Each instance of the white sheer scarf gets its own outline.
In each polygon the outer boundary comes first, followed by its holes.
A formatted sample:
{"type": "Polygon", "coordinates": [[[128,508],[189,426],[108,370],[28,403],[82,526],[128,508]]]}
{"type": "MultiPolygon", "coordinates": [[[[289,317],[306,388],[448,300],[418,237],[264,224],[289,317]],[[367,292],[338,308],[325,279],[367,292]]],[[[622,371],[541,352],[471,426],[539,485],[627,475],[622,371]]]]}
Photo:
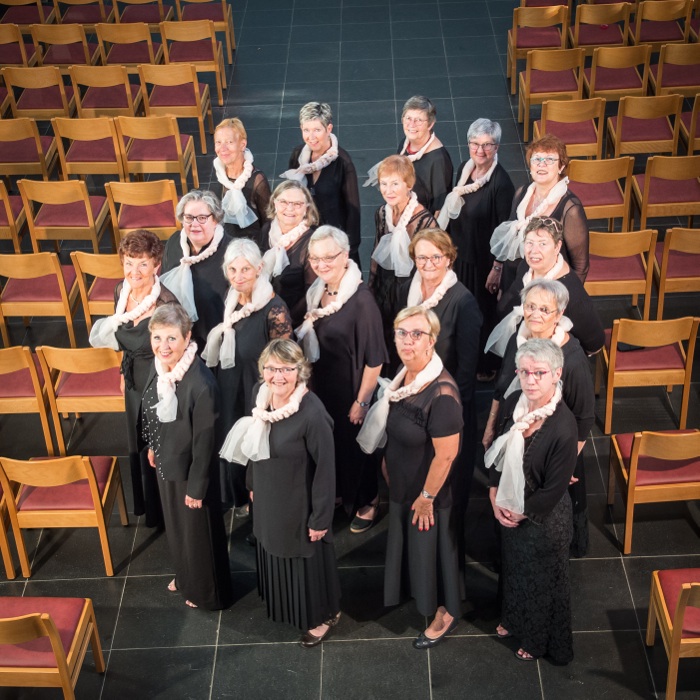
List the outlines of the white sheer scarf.
{"type": "Polygon", "coordinates": [[[271,277],[279,276],[282,272],[290,263],[288,256],[286,251],[310,228],[305,219],[285,234],[282,233],[277,217],[274,217],[271,223],[269,234],[270,249],[263,255],[264,268],[267,274],[271,277]]]}
{"type": "Polygon", "coordinates": [[[160,422],[173,422],[177,416],[178,401],[176,393],[176,384],[181,381],[195,359],[197,351],[197,344],[191,341],[180,359],[171,371],[166,371],[160,360],[156,357],[155,364],[157,375],[157,393],[159,401],[156,405],[156,411],[160,422]]]}
{"type": "Polygon", "coordinates": [[[249,226],[256,221],[258,217],[249,206],[242,191],[253,173],[254,167],[254,159],[250,150],[246,148],[244,152],[244,165],[242,174],[233,181],[228,177],[225,166],[217,156],[214,161],[214,168],[218,182],[227,190],[222,200],[222,205],[225,213],[224,222],[236,224],[241,228],[249,226]]]}
{"type": "Polygon", "coordinates": [[[385,204],[385,215],[388,232],[381,237],[371,257],[383,268],[387,270],[393,270],[397,277],[408,277],[414,265],[409,254],[410,237],[406,229],[415,211],[420,205],[415,192],[411,191],[409,201],[395,226],[393,222],[393,215],[392,208],[389,204],[385,204]]]}
{"type": "Polygon", "coordinates": [[[299,167],[295,169],[290,169],[280,174],[279,178],[293,180],[304,183],[305,176],[321,170],[337,159],[339,154],[338,149],[338,139],[332,132],[330,135],[331,146],[324,154],[315,161],[311,162],[311,148],[306,144],[302,149],[299,155],[299,167]]]}
{"type": "Polygon", "coordinates": [[[419,272],[415,273],[409,287],[407,302],[408,307],[416,306],[420,305],[424,309],[431,309],[438,305],[449,289],[459,282],[454,270],[448,269],[442,280],[429,298],[424,300],[421,287],[422,279],[419,272]]]}
{"type": "MultiPolygon", "coordinates": [[[[431,133],[430,137],[424,146],[414,154],[408,154],[407,152],[409,144],[409,140],[405,139],[402,149],[399,155],[406,155],[411,162],[414,162],[420,160],[434,141],[435,141],[436,137],[435,133],[431,133]]],[[[381,161],[370,168],[368,172],[368,179],[363,183],[363,187],[374,186],[378,185],[378,171],[381,161]]]]}

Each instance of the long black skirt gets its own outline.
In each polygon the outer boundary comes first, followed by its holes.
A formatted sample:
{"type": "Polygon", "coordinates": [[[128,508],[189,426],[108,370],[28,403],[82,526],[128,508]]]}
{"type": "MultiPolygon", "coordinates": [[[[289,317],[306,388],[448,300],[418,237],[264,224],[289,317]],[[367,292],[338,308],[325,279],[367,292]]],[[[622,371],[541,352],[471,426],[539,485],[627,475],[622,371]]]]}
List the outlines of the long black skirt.
{"type": "Polygon", "coordinates": [[[389,508],[389,526],[385,569],[384,592],[384,605],[390,606],[399,604],[406,593],[415,599],[418,612],[428,617],[432,617],[440,605],[444,606],[455,619],[461,617],[461,604],[456,511],[451,507],[434,510],[435,526],[426,531],[420,531],[417,525],[411,525],[413,514],[410,503],[402,504],[390,501],[389,508]]]}
{"type": "Polygon", "coordinates": [[[570,496],[566,493],[541,525],[525,519],[517,528],[501,527],[502,555],[502,568],[501,579],[503,595],[501,625],[520,641],[523,650],[536,657],[547,655],[556,663],[565,664],[573,660],[573,640],[571,626],[570,586],[569,575],[569,550],[572,534],[572,508],[570,496]]]}
{"type": "Polygon", "coordinates": [[[269,618],[276,622],[288,623],[303,631],[315,628],[335,616],[340,610],[340,587],[334,545],[322,540],[314,544],[314,554],[310,557],[278,557],[268,553],[258,540],[257,547],[258,592],[266,604],[269,618]]]}
{"type": "Polygon", "coordinates": [[[568,491],[572,502],[573,512],[573,535],[570,550],[570,555],[578,558],[586,556],[589,546],[589,531],[586,486],[583,452],[578,454],[574,475],[579,480],[569,486],[568,491]]]}
{"type": "Polygon", "coordinates": [[[232,588],[228,557],[226,534],[218,496],[218,483],[215,498],[205,497],[202,508],[195,509],[185,506],[187,482],[168,481],[158,478],[167,538],[176,573],[175,579],[177,587],[185,599],[204,609],[217,610],[229,607],[232,603],[232,588]]]}

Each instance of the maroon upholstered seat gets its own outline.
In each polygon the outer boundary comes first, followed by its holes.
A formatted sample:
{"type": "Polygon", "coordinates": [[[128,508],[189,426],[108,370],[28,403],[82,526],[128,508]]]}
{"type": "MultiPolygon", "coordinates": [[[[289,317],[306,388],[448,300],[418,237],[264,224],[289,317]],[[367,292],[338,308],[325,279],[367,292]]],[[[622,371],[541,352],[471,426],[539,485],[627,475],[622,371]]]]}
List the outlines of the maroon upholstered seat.
{"type": "MultiPolygon", "coordinates": [[[[18,44],[9,43],[0,45],[0,65],[24,65],[20,48],[18,44]]],[[[35,48],[33,43],[24,42],[24,45],[27,61],[30,61],[35,54],[35,48]]]]}
{"type": "MultiPolygon", "coordinates": [[[[692,85],[700,85],[700,65],[678,65],[666,62],[664,65],[663,72],[663,87],[680,87],[692,85]]],[[[656,80],[658,75],[658,64],[652,64],[649,69],[656,80]]]]}
{"type": "Polygon", "coordinates": [[[556,27],[519,27],[517,34],[517,49],[534,48],[555,48],[561,46],[561,31],[556,27]]]}
{"type": "Polygon", "coordinates": [[[92,396],[98,394],[108,396],[120,396],[120,367],[112,367],[98,372],[81,374],[73,373],[64,373],[61,378],[56,388],[56,394],[57,398],[92,396]]]}
{"type": "MultiPolygon", "coordinates": [[[[667,119],[664,117],[649,119],[638,119],[624,116],[622,124],[622,141],[645,141],[673,139],[673,131],[667,119]]],[[[617,128],[617,116],[610,117],[613,129],[617,128]]]]}
{"type": "Polygon", "coordinates": [[[74,141],[66,154],[66,158],[67,162],[117,162],[118,155],[115,153],[113,140],[108,138],[91,141],[74,141]]]}
{"type": "MultiPolygon", "coordinates": [[[[23,110],[34,109],[62,109],[63,105],[61,99],[60,88],[56,85],[43,88],[25,88],[17,101],[18,108],[23,110]]],[[[67,101],[69,104],[73,96],[73,88],[65,85],[64,89],[67,101]]]]}
{"type": "MultiPolygon", "coordinates": [[[[30,279],[9,279],[4,287],[2,297],[4,302],[13,302],[28,301],[35,302],[50,301],[55,302],[61,300],[59,287],[56,277],[51,275],[30,279]]],[[[70,292],[76,279],[76,274],[72,265],[61,265],[61,269],[66,288],[70,292]]]]}
{"type": "Polygon", "coordinates": [[[640,32],[640,43],[665,42],[680,42],[684,40],[683,30],[677,21],[673,20],[663,21],[651,21],[643,20],[640,32]]]}
{"type": "MultiPolygon", "coordinates": [[[[62,65],[85,64],[85,54],[81,43],[59,45],[59,44],[50,45],[46,50],[43,60],[43,65],[62,65]]],[[[93,57],[98,49],[97,43],[87,42],[89,56],[93,57]]]]}
{"type": "MultiPolygon", "coordinates": [[[[652,177],[649,192],[649,204],[677,203],[690,202],[700,202],[700,184],[697,179],[685,180],[669,180],[652,177]]],[[[634,175],[641,192],[644,192],[645,178],[645,174],[634,175]]]]}
{"type": "MultiPolygon", "coordinates": [[[[29,163],[38,161],[37,153],[34,139],[28,138],[17,141],[9,141],[3,142],[2,149],[0,149],[0,161],[7,163],[29,163]]],[[[46,157],[54,141],[53,136],[40,136],[42,151],[46,157]]]]}
{"type": "MultiPolygon", "coordinates": [[[[151,63],[147,41],[124,44],[113,44],[107,57],[107,65],[113,65],[147,63],[151,63]]],[[[152,42],[153,52],[155,57],[161,48],[161,44],[157,42],[152,42]]]]}
{"type": "Polygon", "coordinates": [[[558,136],[565,144],[584,144],[596,142],[596,132],[592,121],[570,123],[564,122],[559,122],[547,119],[546,125],[548,133],[558,136]]]}
{"type": "MultiPolygon", "coordinates": [[[[86,211],[82,201],[69,204],[59,205],[43,204],[39,210],[35,218],[36,225],[41,227],[58,226],[84,227],[89,225],[86,211]]],[[[100,196],[90,196],[89,199],[93,217],[97,219],[99,214],[106,202],[106,197],[100,196]]]]}
{"type": "Polygon", "coordinates": [[[90,289],[89,296],[90,301],[113,301],[115,286],[119,280],[115,279],[101,278],[97,277],[94,281],[90,289]]]}
{"type": "Polygon", "coordinates": [[[67,24],[94,24],[104,22],[109,16],[112,10],[112,4],[104,3],[105,18],[103,19],[101,14],[99,5],[88,5],[72,6],[68,8],[63,15],[62,19],[62,23],[67,24]]]}
{"type": "Polygon", "coordinates": [[[176,41],[171,44],[169,51],[170,61],[178,63],[183,62],[212,61],[217,59],[212,54],[212,45],[211,40],[207,39],[192,41],[176,41]]]}
{"type": "Polygon", "coordinates": [[[552,71],[531,70],[531,75],[530,94],[544,93],[576,91],[578,85],[572,70],[552,71]]]}
{"type": "MultiPolygon", "coordinates": [[[[692,112],[682,112],[681,117],[682,121],[688,131],[690,131],[692,116],[692,112]]],[[[700,138],[700,119],[698,119],[696,123],[695,134],[691,136],[695,138],[700,138]]]]}
{"type": "MultiPolygon", "coordinates": [[[[182,15],[183,21],[207,20],[211,20],[215,22],[220,22],[224,21],[222,5],[219,3],[205,3],[201,4],[188,4],[183,8],[182,15]]],[[[548,0],[541,0],[546,4],[548,0]]],[[[530,2],[528,6],[534,6],[530,2]]]]}
{"type": "Polygon", "coordinates": [[[613,181],[600,183],[587,183],[570,181],[569,189],[580,199],[585,206],[615,205],[623,203],[624,199],[617,182],[613,181]]]}
{"type": "MultiPolygon", "coordinates": [[[[22,204],[21,197],[17,195],[9,195],[7,201],[8,201],[13,218],[16,219],[20,214],[22,210],[22,204]]],[[[4,206],[0,206],[0,226],[8,226],[9,224],[7,213],[4,206]]]]}
{"type": "MultiPolygon", "coordinates": [[[[24,369],[2,375],[2,382],[0,382],[0,398],[14,398],[31,397],[35,396],[34,387],[32,383],[29,369],[24,369]]],[[[44,382],[44,378],[40,363],[36,354],[32,354],[40,385],[43,386],[44,382]]],[[[0,488],[0,496],[2,491],[0,488]]]]}
{"type": "Polygon", "coordinates": [[[120,210],[119,226],[126,229],[139,228],[144,228],[148,226],[166,226],[170,225],[177,226],[177,221],[174,215],[173,206],[171,202],[164,202],[152,205],[139,206],[123,204],[120,210]]]}
{"type": "Polygon", "coordinates": [[[120,23],[139,23],[156,24],[161,21],[159,9],[157,5],[130,5],[125,8],[120,17],[120,23]]]}
{"type": "Polygon", "coordinates": [[[581,24],[579,28],[579,46],[617,45],[623,42],[622,30],[619,25],[615,24],[607,25],[599,25],[581,24]]]}
{"type": "MultiPolygon", "coordinates": [[[[124,88],[120,85],[106,87],[91,87],[86,91],[85,96],[81,99],[81,104],[84,109],[107,108],[128,108],[127,96],[124,88]]],[[[139,91],[139,85],[135,84],[130,84],[130,90],[133,102],[137,98],[139,91]]]]}
{"type": "MultiPolygon", "coordinates": [[[[681,588],[683,584],[700,582],[700,568],[689,568],[687,569],[663,570],[658,571],[659,580],[668,611],[672,620],[676,609],[681,588]]],[[[700,608],[686,607],[683,623],[682,638],[700,637],[700,608]]]]}
{"type": "MultiPolygon", "coordinates": [[[[684,370],[685,362],[677,344],[648,348],[646,347],[625,352],[618,351],[616,357],[615,370],[620,371],[631,370],[629,371],[672,369],[684,370]]],[[[605,329],[605,346],[609,354],[612,330],[605,329]]]]}
{"type": "MultiPolygon", "coordinates": [[[[26,25],[41,23],[41,19],[37,5],[25,5],[23,6],[8,7],[5,12],[0,22],[9,24],[26,25]]],[[[54,7],[49,4],[42,4],[45,19],[54,11],[54,7]]]]}
{"type": "MultiPolygon", "coordinates": [[[[178,159],[175,143],[171,136],[149,140],[134,138],[128,151],[128,160],[133,161],[160,161],[169,160],[173,161],[178,159]]],[[[183,152],[192,137],[185,134],[180,134],[181,147],[183,152]]]]}
{"type": "MultiPolygon", "coordinates": [[[[687,253],[675,250],[669,250],[667,274],[668,278],[694,277],[700,274],[700,256],[692,253],[687,253]]],[[[660,266],[663,253],[664,243],[662,242],[657,244],[655,254],[657,260],[660,266]]]]}
{"type": "Polygon", "coordinates": [[[610,280],[644,280],[646,276],[646,272],[642,263],[641,259],[638,255],[613,258],[611,258],[590,254],[590,266],[586,281],[594,282],[610,280]]]}
{"type": "MultiPolygon", "coordinates": [[[[596,73],[596,83],[595,87],[596,91],[607,90],[638,89],[642,87],[642,80],[636,68],[632,67],[620,68],[609,68],[598,66],[596,73]]],[[[591,77],[591,67],[584,68],[584,73],[590,84],[591,77]]]]}
{"type": "MultiPolygon", "coordinates": [[[[151,107],[181,106],[195,106],[196,102],[194,92],[191,84],[182,84],[184,85],[166,86],[158,85],[154,86],[149,97],[149,102],[151,107]]],[[[201,96],[204,92],[206,85],[202,83],[198,83],[198,86],[201,96]]]]}

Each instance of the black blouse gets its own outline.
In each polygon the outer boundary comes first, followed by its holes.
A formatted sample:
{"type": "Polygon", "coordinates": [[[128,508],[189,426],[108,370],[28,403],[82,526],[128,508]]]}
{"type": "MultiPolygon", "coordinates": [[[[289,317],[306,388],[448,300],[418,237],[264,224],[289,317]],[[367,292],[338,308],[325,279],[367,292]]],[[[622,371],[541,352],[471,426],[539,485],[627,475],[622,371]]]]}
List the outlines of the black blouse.
{"type": "MultiPolygon", "coordinates": [[[[449,153],[443,145],[442,147],[426,153],[419,159],[413,162],[416,176],[416,182],[413,189],[417,196],[420,203],[432,214],[441,209],[444,203],[446,195],[452,190],[453,166],[449,153]]],[[[396,152],[400,154],[403,149],[403,141],[396,152]]]]}

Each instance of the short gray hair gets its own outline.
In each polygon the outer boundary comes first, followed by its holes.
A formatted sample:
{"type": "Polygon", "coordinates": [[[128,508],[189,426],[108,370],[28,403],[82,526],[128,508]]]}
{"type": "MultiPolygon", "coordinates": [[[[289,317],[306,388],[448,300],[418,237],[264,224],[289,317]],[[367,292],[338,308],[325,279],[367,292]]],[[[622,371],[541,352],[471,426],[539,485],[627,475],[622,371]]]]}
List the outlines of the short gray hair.
{"type": "Polygon", "coordinates": [[[258,369],[261,379],[263,376],[263,368],[268,361],[273,358],[283,364],[292,365],[296,366],[298,371],[297,380],[297,385],[301,382],[307,382],[311,375],[311,364],[306,358],[300,346],[294,340],[278,338],[271,341],[268,344],[263,350],[258,360],[258,369]]]}
{"type": "Polygon", "coordinates": [[[568,305],[570,296],[567,288],[559,280],[541,279],[534,279],[520,291],[521,302],[524,303],[527,297],[531,291],[540,291],[554,298],[557,306],[557,310],[561,313],[565,311],[568,305]]]}
{"type": "Polygon", "coordinates": [[[429,123],[434,123],[436,119],[436,108],[430,99],[424,96],[417,95],[408,99],[404,105],[402,111],[402,120],[408,110],[418,110],[426,112],[429,123]]]}
{"type": "Polygon", "coordinates": [[[309,240],[308,248],[310,250],[313,244],[330,238],[340,247],[343,252],[350,252],[350,246],[348,237],[345,232],[338,228],[330,225],[322,225],[314,232],[309,240]]]}
{"type": "Polygon", "coordinates": [[[217,223],[221,223],[224,217],[224,212],[219,199],[214,192],[207,190],[193,190],[183,196],[178,203],[176,210],[176,218],[182,223],[185,206],[192,202],[201,201],[206,204],[217,223]]]}
{"type": "Polygon", "coordinates": [[[479,118],[470,125],[467,132],[467,141],[485,135],[491,137],[495,144],[499,146],[502,135],[502,130],[500,124],[485,118],[479,118]]]}
{"type": "Polygon", "coordinates": [[[307,206],[304,219],[309,227],[318,225],[320,218],[318,210],[310,192],[304,185],[295,180],[284,180],[276,186],[271,195],[266,212],[269,219],[272,220],[276,217],[275,200],[284,192],[293,189],[297,189],[301,191],[304,196],[307,206]]]}
{"type": "Polygon", "coordinates": [[[523,358],[530,358],[536,362],[545,362],[553,373],[557,370],[562,368],[564,363],[563,353],[560,347],[552,341],[548,339],[535,338],[527,341],[521,346],[516,353],[515,359],[516,367],[520,370],[520,363],[523,358]]]}
{"type": "Polygon", "coordinates": [[[262,254],[256,242],[248,238],[236,238],[227,247],[224,256],[222,267],[225,276],[226,276],[228,267],[236,258],[241,257],[245,259],[254,267],[259,267],[262,262],[262,254]]]}
{"type": "Polygon", "coordinates": [[[314,102],[309,102],[300,109],[299,116],[300,125],[307,121],[316,120],[320,121],[325,127],[332,123],[333,117],[330,105],[326,103],[314,102]]]}
{"type": "Polygon", "coordinates": [[[190,332],[193,324],[186,310],[177,302],[163,304],[156,308],[148,323],[148,329],[150,333],[155,329],[160,327],[171,326],[177,327],[181,332],[183,339],[190,332]]]}

